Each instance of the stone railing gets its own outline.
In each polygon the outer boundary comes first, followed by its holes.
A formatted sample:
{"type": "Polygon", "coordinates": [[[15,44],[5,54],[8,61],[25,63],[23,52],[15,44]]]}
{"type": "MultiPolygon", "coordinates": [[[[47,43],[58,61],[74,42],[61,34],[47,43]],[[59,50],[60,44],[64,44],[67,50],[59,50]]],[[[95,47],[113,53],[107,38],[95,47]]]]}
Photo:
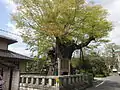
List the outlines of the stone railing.
{"type": "Polygon", "coordinates": [[[92,83],[91,80],[92,82],[92,77],[91,75],[81,74],[79,75],[73,75],[57,76],[43,76],[27,75],[21,75],[20,78],[20,84],[19,89],[22,90],[76,90],[76,89],[80,90],[80,88],[84,88],[88,86],[92,83]]]}

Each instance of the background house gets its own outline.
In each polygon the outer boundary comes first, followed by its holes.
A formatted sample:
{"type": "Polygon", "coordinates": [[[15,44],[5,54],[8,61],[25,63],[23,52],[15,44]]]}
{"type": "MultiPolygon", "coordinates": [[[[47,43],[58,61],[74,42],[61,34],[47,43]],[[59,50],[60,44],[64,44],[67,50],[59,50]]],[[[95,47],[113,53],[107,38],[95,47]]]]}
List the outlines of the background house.
{"type": "Polygon", "coordinates": [[[3,85],[3,90],[18,90],[19,84],[19,78],[20,72],[24,72],[25,70],[25,66],[26,62],[31,60],[32,59],[28,57],[14,52],[8,50],[8,46],[11,44],[16,43],[17,41],[13,39],[0,35],[0,73],[3,77],[3,79],[5,82],[4,87],[3,85]]]}

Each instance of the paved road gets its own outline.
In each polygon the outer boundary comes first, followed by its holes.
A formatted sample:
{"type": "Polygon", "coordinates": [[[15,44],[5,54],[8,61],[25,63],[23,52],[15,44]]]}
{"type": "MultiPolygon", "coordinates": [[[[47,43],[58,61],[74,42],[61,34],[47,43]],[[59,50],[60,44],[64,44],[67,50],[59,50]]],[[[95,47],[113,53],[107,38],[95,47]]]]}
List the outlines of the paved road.
{"type": "Polygon", "coordinates": [[[96,82],[94,86],[90,88],[86,89],[87,90],[120,90],[120,76],[116,75],[112,76],[96,81],[96,82]]]}

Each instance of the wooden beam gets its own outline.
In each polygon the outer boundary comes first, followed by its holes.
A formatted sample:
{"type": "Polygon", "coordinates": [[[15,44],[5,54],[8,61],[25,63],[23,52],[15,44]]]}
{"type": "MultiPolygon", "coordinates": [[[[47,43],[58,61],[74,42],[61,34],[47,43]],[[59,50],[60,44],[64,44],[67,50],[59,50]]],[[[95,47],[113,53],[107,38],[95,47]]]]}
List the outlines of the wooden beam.
{"type": "Polygon", "coordinates": [[[16,65],[12,63],[8,62],[7,62],[0,60],[0,64],[6,67],[16,67],[16,65]]]}

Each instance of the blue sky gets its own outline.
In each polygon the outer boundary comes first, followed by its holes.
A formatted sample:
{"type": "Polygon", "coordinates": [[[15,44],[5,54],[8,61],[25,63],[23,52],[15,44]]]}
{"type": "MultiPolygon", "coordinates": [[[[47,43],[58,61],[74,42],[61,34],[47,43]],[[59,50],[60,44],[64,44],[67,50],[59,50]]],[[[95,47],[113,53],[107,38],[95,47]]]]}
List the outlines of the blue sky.
{"type": "Polygon", "coordinates": [[[7,28],[5,28],[6,26],[6,25],[10,19],[10,16],[8,10],[6,8],[5,4],[0,1],[0,28],[5,29],[7,28]]]}
{"type": "MultiPolygon", "coordinates": [[[[0,29],[4,29],[3,30],[18,34],[17,30],[14,29],[16,29],[12,23],[11,22],[11,17],[10,13],[13,12],[14,12],[15,8],[15,5],[10,2],[11,1],[5,0],[0,0],[0,29]]],[[[0,31],[0,35],[4,35],[12,38],[17,40],[19,42],[9,46],[9,50],[15,51],[15,52],[29,56],[30,56],[30,52],[28,50],[24,50],[28,47],[27,46],[25,43],[23,43],[21,38],[15,35],[10,34],[2,31],[0,31]]]]}
{"type": "MultiPolygon", "coordinates": [[[[109,11],[110,15],[109,14],[108,19],[112,21],[114,25],[113,31],[111,32],[110,33],[109,39],[113,41],[111,42],[117,43],[115,44],[120,44],[120,31],[119,33],[120,27],[120,9],[119,11],[120,7],[120,0],[86,0],[89,1],[95,1],[95,2],[100,4],[109,11]]],[[[12,24],[10,19],[11,19],[10,13],[13,12],[13,14],[16,10],[16,7],[14,3],[10,2],[10,0],[0,0],[0,29],[3,29],[8,31],[11,32],[18,34],[18,30],[16,29],[14,24],[12,24]]],[[[30,54],[30,52],[24,49],[28,48],[26,46],[26,44],[22,43],[22,39],[20,37],[13,35],[5,33],[0,31],[0,35],[5,35],[9,37],[11,37],[18,40],[18,43],[14,44],[9,46],[9,50],[15,51],[15,52],[29,56],[30,54]]]]}

